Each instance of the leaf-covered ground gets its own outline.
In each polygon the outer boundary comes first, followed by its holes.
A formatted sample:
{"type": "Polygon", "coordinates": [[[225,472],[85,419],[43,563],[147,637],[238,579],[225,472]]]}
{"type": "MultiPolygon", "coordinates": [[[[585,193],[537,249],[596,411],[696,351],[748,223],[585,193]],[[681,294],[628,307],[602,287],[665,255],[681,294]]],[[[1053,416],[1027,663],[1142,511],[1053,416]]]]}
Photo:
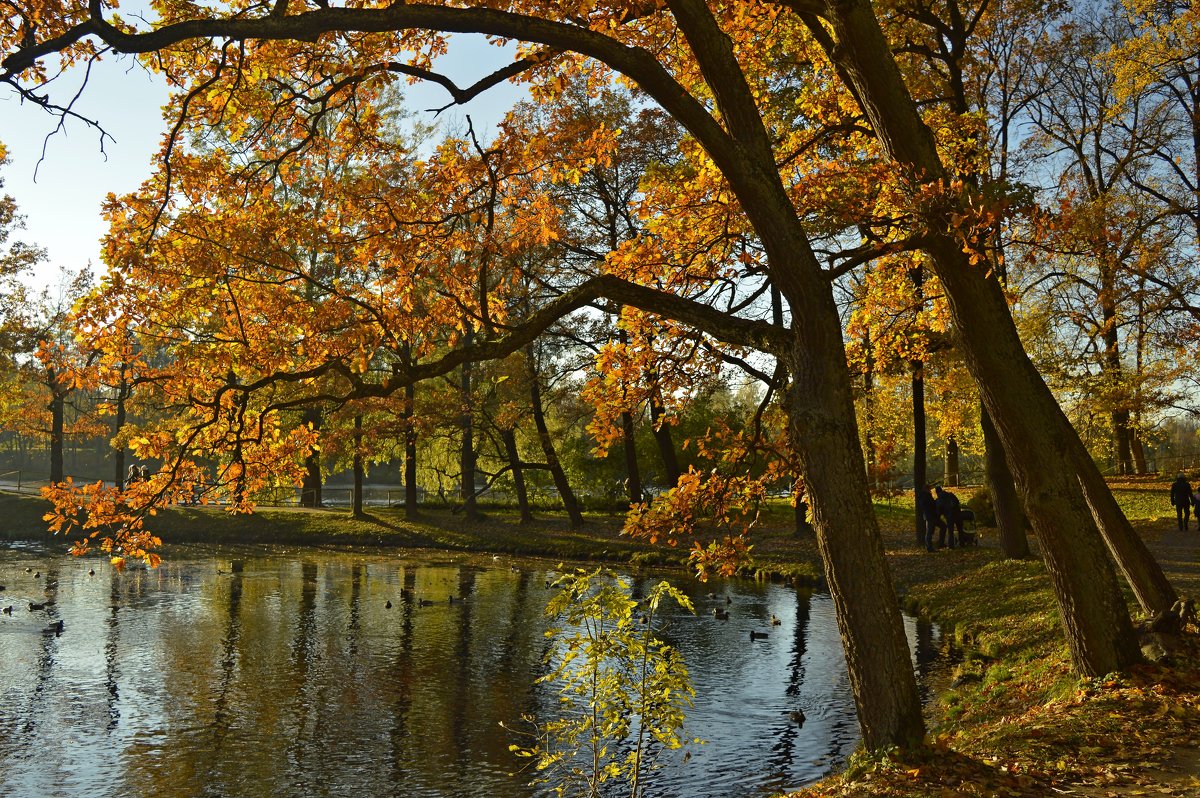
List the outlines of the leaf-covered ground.
{"type": "MultiPolygon", "coordinates": [[[[1004,562],[985,533],[982,548],[921,554],[904,539],[911,534],[907,516],[897,525],[884,524],[892,567],[908,607],[937,620],[960,642],[964,659],[928,711],[929,750],[911,759],[858,757],[845,772],[794,795],[798,798],[821,796],[1200,796],[1200,629],[1191,624],[1164,666],[1143,666],[1126,675],[1082,680],[1071,674],[1053,597],[1041,561],[1004,562]]],[[[1178,532],[1164,482],[1116,486],[1118,499],[1183,596],[1200,594],[1200,531],[1178,532]]]]}

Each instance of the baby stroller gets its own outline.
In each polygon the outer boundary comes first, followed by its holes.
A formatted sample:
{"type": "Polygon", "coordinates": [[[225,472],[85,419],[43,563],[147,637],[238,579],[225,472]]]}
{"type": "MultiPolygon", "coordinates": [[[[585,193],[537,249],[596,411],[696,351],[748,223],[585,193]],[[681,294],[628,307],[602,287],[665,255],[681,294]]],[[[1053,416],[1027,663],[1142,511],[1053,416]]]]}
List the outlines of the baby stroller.
{"type": "Polygon", "coordinates": [[[961,529],[959,545],[978,545],[978,539],[976,525],[976,518],[974,512],[969,508],[963,507],[959,509],[958,518],[961,523],[961,529]]]}

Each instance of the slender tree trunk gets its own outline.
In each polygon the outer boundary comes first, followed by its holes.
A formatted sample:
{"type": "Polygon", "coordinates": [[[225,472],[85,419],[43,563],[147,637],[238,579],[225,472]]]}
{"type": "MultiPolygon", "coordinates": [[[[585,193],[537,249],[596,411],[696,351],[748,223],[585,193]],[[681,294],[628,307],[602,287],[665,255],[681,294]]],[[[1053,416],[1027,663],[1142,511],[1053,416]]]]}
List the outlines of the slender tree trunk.
{"type": "Polygon", "coordinates": [[[405,388],[403,412],[404,428],[404,491],[405,495],[404,504],[406,517],[413,518],[419,516],[417,474],[417,435],[415,427],[415,385],[409,384],[405,388]]]}
{"type": "Polygon", "coordinates": [[[513,480],[516,498],[520,515],[519,523],[526,524],[532,522],[533,518],[529,502],[525,480],[516,440],[515,429],[500,429],[500,434],[504,445],[513,480]]]}
{"type": "MultiPolygon", "coordinates": [[[[923,372],[923,364],[919,361],[913,361],[910,365],[912,370],[911,385],[914,447],[913,451],[914,490],[922,490],[928,482],[927,451],[927,432],[923,372]]],[[[919,507],[914,507],[914,520],[917,545],[925,547],[926,524],[919,507]]]]}
{"type": "MultiPolygon", "coordinates": [[[[114,417],[113,436],[114,440],[118,438],[126,422],[126,403],[128,395],[128,385],[125,378],[125,365],[120,366],[116,395],[116,405],[114,417]]],[[[118,443],[113,446],[114,460],[114,484],[118,490],[123,489],[126,472],[125,453],[124,443],[118,443]]]]}
{"type": "Polygon", "coordinates": [[[50,451],[50,483],[58,483],[65,480],[64,466],[65,410],[66,392],[59,387],[56,378],[52,375],[51,380],[52,397],[49,407],[51,414],[50,451]]]}
{"type": "Polygon", "coordinates": [[[1114,446],[1115,472],[1120,475],[1130,475],[1134,473],[1130,424],[1130,413],[1124,409],[1119,409],[1111,412],[1110,417],[1114,440],[1114,446]]]}
{"type": "MultiPolygon", "coordinates": [[[[320,454],[319,450],[315,449],[308,453],[304,460],[305,473],[302,481],[300,505],[304,507],[317,508],[323,506],[322,497],[322,480],[320,454]]],[[[318,408],[306,408],[302,415],[302,423],[311,425],[314,430],[320,430],[323,420],[322,411],[318,408]]]]}
{"type": "Polygon", "coordinates": [[[960,485],[959,455],[959,448],[957,440],[952,436],[946,439],[945,468],[943,483],[947,486],[955,487],[960,485]]]}
{"type": "MultiPolygon", "coordinates": [[[[624,484],[627,500],[631,506],[643,500],[643,489],[637,455],[636,446],[634,421],[631,413],[627,410],[621,413],[623,451],[626,477],[624,484]]],[[[618,327],[618,341],[624,349],[629,343],[628,332],[622,327],[618,327]]]]}
{"type": "MultiPolygon", "coordinates": [[[[473,439],[472,366],[469,361],[460,366],[460,400],[461,404],[460,423],[461,434],[460,449],[460,496],[463,502],[464,516],[469,521],[479,520],[479,514],[477,505],[475,480],[476,474],[476,456],[473,439]]],[[[473,336],[468,333],[465,343],[470,346],[473,336]]]]}
{"type": "Polygon", "coordinates": [[[664,418],[665,414],[657,388],[652,392],[649,404],[651,421],[654,436],[663,466],[666,483],[665,487],[669,489],[676,487],[681,476],[681,472],[671,431],[671,424],[667,423],[664,418]]]}
{"type": "Polygon", "coordinates": [[[980,406],[980,422],[985,446],[985,479],[991,494],[1001,550],[1006,559],[1021,559],[1029,556],[1030,552],[1026,530],[1026,520],[1003,449],[1002,443],[985,406],[980,406]]]}
{"type": "Polygon", "coordinates": [[[637,455],[635,437],[635,429],[632,415],[628,412],[623,412],[621,416],[623,449],[626,477],[624,484],[627,500],[631,506],[642,501],[644,495],[637,455]]]}
{"type": "MultiPolygon", "coordinates": [[[[1002,441],[1047,564],[1075,667],[1084,675],[1100,675],[1125,668],[1141,660],[1133,628],[1104,545],[1075,476],[1061,464],[1076,461],[1083,446],[1023,350],[1000,286],[991,276],[969,263],[961,242],[950,232],[949,219],[931,219],[925,241],[962,339],[967,362],[1002,441]]],[[[846,0],[828,6],[832,37],[838,44],[829,49],[842,74],[850,81],[886,152],[927,181],[938,181],[945,173],[932,136],[921,120],[903,82],[870,4],[864,0],[846,0]]]]}
{"type": "Polygon", "coordinates": [[[530,378],[532,413],[539,441],[557,490],[562,500],[572,528],[583,526],[583,517],[578,503],[559,460],[546,421],[542,401],[539,375],[536,367],[535,354],[531,344],[526,351],[530,378]]]}
{"type": "Polygon", "coordinates": [[[365,472],[362,448],[362,415],[357,413],[354,417],[354,429],[353,480],[352,513],[357,517],[364,516],[364,509],[363,494],[365,478],[365,472]]]}

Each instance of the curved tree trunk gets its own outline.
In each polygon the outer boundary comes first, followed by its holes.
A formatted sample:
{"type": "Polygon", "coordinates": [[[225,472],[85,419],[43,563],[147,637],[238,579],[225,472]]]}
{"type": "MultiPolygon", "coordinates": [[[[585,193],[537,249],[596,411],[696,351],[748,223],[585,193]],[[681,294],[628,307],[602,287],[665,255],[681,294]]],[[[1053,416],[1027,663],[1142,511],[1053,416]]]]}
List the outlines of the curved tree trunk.
{"type": "Polygon", "coordinates": [[[843,343],[841,321],[831,290],[791,200],[780,181],[770,138],[727,38],[703,0],[667,0],[712,90],[731,139],[724,139],[703,128],[705,145],[732,187],[765,247],[768,277],[788,303],[794,342],[789,352],[776,351],[792,378],[786,394],[789,434],[810,499],[817,540],[837,618],[865,747],[873,752],[892,746],[911,748],[923,743],[924,727],[911,659],[868,488],[843,343]]]}

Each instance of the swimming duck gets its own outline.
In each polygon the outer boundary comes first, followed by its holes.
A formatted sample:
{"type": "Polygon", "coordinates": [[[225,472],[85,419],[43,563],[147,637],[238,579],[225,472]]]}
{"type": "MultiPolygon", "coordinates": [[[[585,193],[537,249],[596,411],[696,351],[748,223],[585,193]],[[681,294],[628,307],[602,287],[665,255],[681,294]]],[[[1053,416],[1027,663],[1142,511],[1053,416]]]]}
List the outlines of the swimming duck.
{"type": "Polygon", "coordinates": [[[36,611],[43,610],[47,606],[43,603],[39,604],[31,602],[29,602],[29,611],[36,611]]]}
{"type": "Polygon", "coordinates": [[[49,625],[44,631],[45,633],[59,635],[64,631],[64,621],[61,619],[49,625]]]}
{"type": "Polygon", "coordinates": [[[751,629],[750,636],[751,641],[768,639],[769,635],[765,632],[758,632],[751,629]]]}
{"type": "Polygon", "coordinates": [[[94,569],[89,569],[88,574],[89,576],[93,576],[96,574],[95,573],[94,569]]]}
{"type": "Polygon", "coordinates": [[[781,625],[781,620],[774,614],[772,614],[770,620],[771,626],[777,626],[781,625]]]}
{"type": "Polygon", "coordinates": [[[729,616],[729,612],[725,610],[718,608],[713,608],[712,613],[713,617],[719,620],[728,620],[729,616]]]}
{"type": "Polygon", "coordinates": [[[14,607],[11,604],[2,610],[3,614],[12,615],[14,607]]]}
{"type": "Polygon", "coordinates": [[[801,725],[806,721],[806,717],[802,710],[794,710],[789,713],[789,719],[793,722],[801,725]]]}
{"type": "Polygon", "coordinates": [[[390,600],[385,601],[385,609],[390,609],[392,608],[392,604],[390,600]]]}
{"type": "Polygon", "coordinates": [[[431,606],[435,603],[431,600],[422,598],[418,602],[419,606],[425,607],[427,606],[431,606]]]}

